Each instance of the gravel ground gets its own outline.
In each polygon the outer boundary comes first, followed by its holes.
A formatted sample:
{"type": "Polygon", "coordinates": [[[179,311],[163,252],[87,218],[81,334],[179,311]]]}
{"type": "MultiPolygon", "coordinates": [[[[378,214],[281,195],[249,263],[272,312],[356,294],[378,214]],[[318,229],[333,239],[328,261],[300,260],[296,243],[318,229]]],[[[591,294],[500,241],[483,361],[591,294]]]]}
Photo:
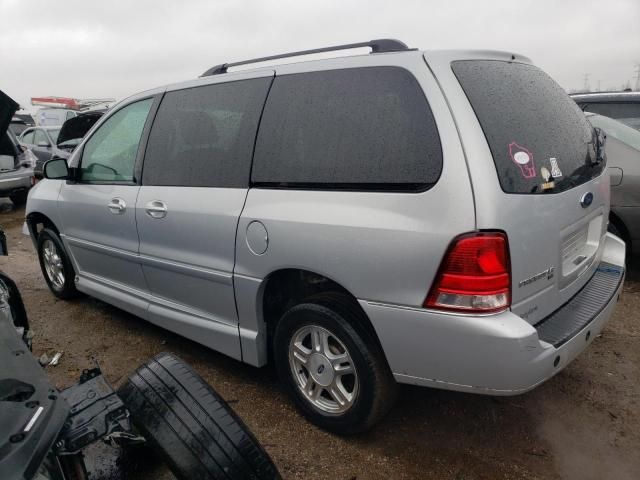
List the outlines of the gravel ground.
{"type": "MultiPolygon", "coordinates": [[[[271,455],[285,479],[451,479],[460,480],[483,479],[640,479],[640,274],[637,268],[630,271],[616,314],[590,348],[562,372],[532,392],[516,397],[490,397],[402,386],[399,401],[386,419],[371,433],[343,439],[320,430],[303,420],[279,388],[272,369],[249,367],[180,337],[90,297],[70,302],[58,301],[46,288],[31,241],[20,233],[24,212],[6,202],[0,204],[0,222],[7,234],[10,255],[0,260],[0,267],[14,279],[21,290],[35,335],[34,355],[65,351],[59,366],[48,369],[52,381],[60,388],[71,385],[96,358],[111,383],[117,386],[142,362],[160,351],[172,351],[187,361],[232,405],[271,455]]],[[[156,459],[146,455],[118,457],[118,452],[98,444],[88,456],[93,478],[130,479],[169,479],[174,477],[156,459]]]]}

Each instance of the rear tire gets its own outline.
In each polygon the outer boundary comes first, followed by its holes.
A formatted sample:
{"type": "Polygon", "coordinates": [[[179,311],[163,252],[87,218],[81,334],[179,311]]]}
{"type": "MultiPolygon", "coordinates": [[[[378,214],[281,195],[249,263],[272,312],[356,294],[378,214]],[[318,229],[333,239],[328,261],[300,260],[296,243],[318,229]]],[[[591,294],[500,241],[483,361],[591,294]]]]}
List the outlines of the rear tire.
{"type": "Polygon", "coordinates": [[[70,259],[67,254],[63,244],[56,232],[45,227],[38,235],[37,244],[37,249],[39,261],[43,275],[48,286],[52,293],[57,297],[65,300],[74,298],[80,295],[75,286],[75,273],[70,259]]]}
{"type": "Polygon", "coordinates": [[[270,458],[243,422],[217,393],[188,365],[170,353],[161,353],[135,371],[118,391],[119,395],[129,410],[134,424],[151,444],[155,446],[174,474],[179,480],[210,479],[279,479],[280,475],[270,458]]]}
{"type": "Polygon", "coordinates": [[[396,396],[397,386],[375,334],[366,327],[368,321],[357,304],[346,295],[329,293],[313,296],[288,310],[277,324],[274,339],[274,358],[279,377],[285,385],[300,411],[313,423],[322,428],[338,434],[351,434],[368,430],[385,416],[392,406],[396,396]]]}

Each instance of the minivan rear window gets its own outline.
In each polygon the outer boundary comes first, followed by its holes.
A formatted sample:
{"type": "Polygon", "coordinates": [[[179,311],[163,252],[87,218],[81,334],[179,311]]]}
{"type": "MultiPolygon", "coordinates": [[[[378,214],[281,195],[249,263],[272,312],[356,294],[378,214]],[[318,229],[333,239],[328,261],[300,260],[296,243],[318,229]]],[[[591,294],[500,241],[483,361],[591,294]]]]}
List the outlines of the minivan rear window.
{"type": "Polygon", "coordinates": [[[453,71],[471,104],[488,142],[502,189],[506,193],[529,194],[556,193],[564,191],[586,182],[597,176],[603,171],[604,165],[597,162],[592,129],[578,106],[557,83],[541,70],[533,65],[495,60],[465,60],[452,62],[453,71]]]}
{"type": "Polygon", "coordinates": [[[252,176],[254,184],[277,187],[368,190],[423,190],[436,183],[442,168],[442,156],[440,140],[433,116],[423,92],[414,76],[406,70],[398,67],[364,67],[286,75],[275,78],[264,111],[257,140],[252,176]]]}

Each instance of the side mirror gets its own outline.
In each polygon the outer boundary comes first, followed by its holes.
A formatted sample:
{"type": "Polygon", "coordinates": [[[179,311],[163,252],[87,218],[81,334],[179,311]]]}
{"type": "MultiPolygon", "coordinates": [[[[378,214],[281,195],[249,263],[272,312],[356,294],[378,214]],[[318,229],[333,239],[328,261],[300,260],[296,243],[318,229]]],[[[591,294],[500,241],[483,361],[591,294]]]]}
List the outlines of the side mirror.
{"type": "Polygon", "coordinates": [[[43,170],[43,174],[44,178],[51,179],[65,179],[69,178],[69,169],[66,160],[61,158],[55,158],[48,161],[44,164],[43,170]]]}
{"type": "Polygon", "coordinates": [[[38,142],[37,147],[47,148],[51,146],[49,143],[45,142],[38,142]]]}

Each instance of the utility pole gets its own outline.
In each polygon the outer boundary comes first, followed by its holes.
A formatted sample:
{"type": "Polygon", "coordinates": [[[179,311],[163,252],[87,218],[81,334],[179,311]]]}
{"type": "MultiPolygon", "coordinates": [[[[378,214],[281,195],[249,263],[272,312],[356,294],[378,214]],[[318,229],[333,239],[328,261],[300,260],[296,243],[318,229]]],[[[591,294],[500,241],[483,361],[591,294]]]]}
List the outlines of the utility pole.
{"type": "Polygon", "coordinates": [[[585,73],[584,76],[584,83],[583,88],[584,92],[588,92],[590,91],[589,78],[590,74],[589,73],[585,73]]]}
{"type": "Polygon", "coordinates": [[[640,63],[636,63],[634,67],[635,67],[635,75],[636,73],[635,80],[635,86],[634,90],[636,91],[640,91],[640,63]]]}
{"type": "Polygon", "coordinates": [[[596,91],[600,92],[601,90],[601,80],[598,80],[597,83],[597,89],[596,91]]]}

